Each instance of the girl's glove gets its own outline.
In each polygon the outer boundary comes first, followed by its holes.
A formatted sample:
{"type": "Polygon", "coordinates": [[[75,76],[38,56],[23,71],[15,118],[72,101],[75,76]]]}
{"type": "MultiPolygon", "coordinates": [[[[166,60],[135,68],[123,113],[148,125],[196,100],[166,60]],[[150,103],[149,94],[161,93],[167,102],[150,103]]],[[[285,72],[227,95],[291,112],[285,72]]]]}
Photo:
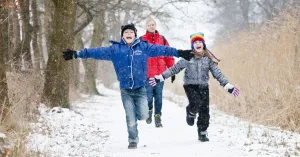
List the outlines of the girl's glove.
{"type": "Polygon", "coordinates": [[[224,86],[224,89],[231,94],[236,97],[239,95],[239,89],[233,86],[232,84],[228,83],[224,86]]]}
{"type": "Polygon", "coordinates": [[[149,83],[153,88],[157,83],[162,82],[165,80],[163,76],[161,75],[155,75],[154,78],[149,78],[149,83]]]}

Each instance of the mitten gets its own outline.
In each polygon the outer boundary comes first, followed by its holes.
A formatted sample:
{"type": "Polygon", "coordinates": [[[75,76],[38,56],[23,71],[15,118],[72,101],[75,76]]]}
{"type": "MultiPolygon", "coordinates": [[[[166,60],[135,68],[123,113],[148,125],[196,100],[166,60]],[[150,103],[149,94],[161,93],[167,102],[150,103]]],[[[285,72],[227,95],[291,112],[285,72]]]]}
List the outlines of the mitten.
{"type": "Polygon", "coordinates": [[[155,75],[154,78],[149,78],[149,83],[153,88],[157,83],[162,82],[164,81],[164,77],[161,75],[155,75]]]}
{"type": "Polygon", "coordinates": [[[224,86],[224,89],[231,94],[236,97],[237,96],[239,95],[239,89],[233,86],[232,84],[228,83],[224,86]]]}
{"type": "Polygon", "coordinates": [[[191,50],[178,50],[179,57],[181,57],[188,61],[195,56],[193,55],[195,54],[191,53],[193,51],[191,50]]]}
{"type": "Polygon", "coordinates": [[[171,77],[171,82],[172,84],[175,80],[175,75],[171,77]]]}
{"type": "Polygon", "coordinates": [[[66,60],[70,60],[74,58],[76,59],[77,57],[77,52],[74,50],[67,49],[67,50],[62,52],[63,54],[64,59],[66,60]]]}

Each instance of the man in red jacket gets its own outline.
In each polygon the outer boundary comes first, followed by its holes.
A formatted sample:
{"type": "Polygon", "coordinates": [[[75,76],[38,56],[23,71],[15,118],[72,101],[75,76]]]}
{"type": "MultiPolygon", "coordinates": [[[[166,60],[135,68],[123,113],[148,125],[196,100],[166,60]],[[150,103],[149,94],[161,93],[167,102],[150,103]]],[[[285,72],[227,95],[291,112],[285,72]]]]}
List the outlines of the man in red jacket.
{"type": "MultiPolygon", "coordinates": [[[[163,90],[164,82],[159,82],[156,86],[152,87],[151,85],[147,84],[146,86],[148,101],[149,112],[149,116],[146,121],[149,125],[152,121],[153,105],[153,98],[154,100],[154,110],[155,126],[158,127],[162,127],[161,118],[162,112],[161,114],[162,106],[162,94],[163,90]]],[[[168,68],[174,65],[174,58],[172,57],[156,57],[154,58],[148,58],[148,79],[160,74],[166,70],[168,68]]],[[[147,31],[146,34],[141,37],[143,41],[144,40],[151,44],[155,44],[169,46],[169,44],[165,37],[159,34],[159,33],[156,29],[156,23],[154,19],[153,18],[149,18],[146,23],[147,27],[147,31]]],[[[175,79],[174,75],[171,80],[172,84],[175,79]]],[[[149,82],[149,80],[146,81],[149,82]]]]}

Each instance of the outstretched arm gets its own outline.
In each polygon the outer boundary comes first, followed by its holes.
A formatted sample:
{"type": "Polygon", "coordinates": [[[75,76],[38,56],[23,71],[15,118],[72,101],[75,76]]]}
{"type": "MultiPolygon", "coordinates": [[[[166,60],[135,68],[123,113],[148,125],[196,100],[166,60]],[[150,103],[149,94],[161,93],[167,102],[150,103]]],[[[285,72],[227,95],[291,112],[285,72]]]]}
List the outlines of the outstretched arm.
{"type": "Polygon", "coordinates": [[[217,64],[212,61],[210,61],[209,65],[209,69],[211,72],[213,76],[220,84],[220,85],[224,87],[228,82],[227,78],[226,78],[218,67],[217,64]]]}
{"type": "Polygon", "coordinates": [[[147,47],[147,53],[149,57],[167,56],[172,56],[179,57],[179,55],[177,49],[176,49],[172,47],[158,45],[150,44],[146,43],[148,44],[147,47]]]}
{"type": "Polygon", "coordinates": [[[162,73],[162,75],[164,78],[165,79],[166,79],[177,74],[186,67],[186,66],[188,62],[189,61],[187,61],[184,59],[180,59],[175,65],[169,68],[162,73]]]}
{"type": "Polygon", "coordinates": [[[108,47],[104,47],[90,48],[86,48],[81,50],[77,52],[77,57],[80,58],[92,58],[100,60],[111,60],[112,56],[113,50],[112,46],[108,47]]]}
{"type": "Polygon", "coordinates": [[[183,69],[185,68],[188,62],[184,59],[180,59],[175,65],[166,70],[160,75],[155,75],[154,78],[149,78],[149,83],[151,86],[155,86],[157,83],[162,82],[166,79],[177,74],[183,69]]]}
{"type": "Polygon", "coordinates": [[[228,82],[227,78],[221,73],[221,71],[216,64],[212,61],[211,61],[209,67],[212,74],[215,79],[217,79],[221,86],[223,86],[225,90],[234,96],[238,96],[239,94],[239,89],[234,86],[228,82]]]}

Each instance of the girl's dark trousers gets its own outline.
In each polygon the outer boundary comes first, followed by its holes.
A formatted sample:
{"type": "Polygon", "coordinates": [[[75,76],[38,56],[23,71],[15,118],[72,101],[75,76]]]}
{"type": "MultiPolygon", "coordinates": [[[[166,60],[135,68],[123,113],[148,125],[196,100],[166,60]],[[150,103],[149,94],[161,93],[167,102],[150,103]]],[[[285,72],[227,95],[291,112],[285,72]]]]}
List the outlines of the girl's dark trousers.
{"type": "Polygon", "coordinates": [[[197,122],[198,132],[206,131],[209,126],[209,121],[210,117],[209,112],[209,88],[208,86],[198,85],[194,85],[190,84],[188,85],[184,85],[185,92],[188,98],[189,102],[187,109],[191,114],[196,115],[198,112],[198,118],[197,122]]]}

